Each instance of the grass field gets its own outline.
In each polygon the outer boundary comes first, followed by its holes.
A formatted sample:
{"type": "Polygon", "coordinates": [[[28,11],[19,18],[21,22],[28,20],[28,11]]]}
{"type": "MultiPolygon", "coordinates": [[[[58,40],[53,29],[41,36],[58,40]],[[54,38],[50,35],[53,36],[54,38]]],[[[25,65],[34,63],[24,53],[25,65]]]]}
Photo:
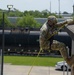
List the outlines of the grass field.
{"type": "Polygon", "coordinates": [[[55,66],[55,65],[58,61],[62,61],[64,59],[62,58],[49,57],[36,57],[22,56],[4,56],[4,63],[11,63],[13,65],[28,65],[33,66],[31,65],[36,66],[55,66]]]}

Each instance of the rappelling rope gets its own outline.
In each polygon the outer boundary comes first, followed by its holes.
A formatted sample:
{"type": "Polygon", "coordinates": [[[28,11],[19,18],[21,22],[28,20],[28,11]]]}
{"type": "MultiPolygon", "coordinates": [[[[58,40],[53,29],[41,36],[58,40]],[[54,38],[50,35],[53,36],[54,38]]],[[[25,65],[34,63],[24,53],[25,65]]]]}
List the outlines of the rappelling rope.
{"type": "MultiPolygon", "coordinates": [[[[53,33],[47,40],[51,38],[53,36],[58,33],[58,31],[64,27],[66,25],[62,25],[58,30],[55,30],[57,31],[53,33]]],[[[28,73],[28,75],[30,75],[30,73],[36,60],[36,58],[35,58],[31,67],[28,73]]],[[[37,56],[38,57],[42,50],[43,49],[40,49],[37,56]]]]}
{"type": "MultiPolygon", "coordinates": [[[[30,73],[36,60],[36,58],[35,58],[31,67],[28,73],[28,75],[30,75],[30,73]]],[[[37,56],[38,57],[42,50],[43,49],[40,49],[37,56]]]]}

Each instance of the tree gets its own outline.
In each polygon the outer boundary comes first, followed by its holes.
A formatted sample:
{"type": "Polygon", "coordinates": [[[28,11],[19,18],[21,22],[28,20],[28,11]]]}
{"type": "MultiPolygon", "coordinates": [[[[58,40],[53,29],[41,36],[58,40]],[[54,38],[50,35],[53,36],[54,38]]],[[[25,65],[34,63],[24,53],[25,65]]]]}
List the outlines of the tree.
{"type": "Polygon", "coordinates": [[[34,17],[37,18],[41,17],[42,16],[41,12],[40,12],[37,10],[35,10],[34,13],[34,17]]]}
{"type": "Polygon", "coordinates": [[[18,9],[14,8],[15,9],[7,13],[7,16],[12,17],[22,17],[23,16],[23,12],[19,11],[18,9]]]}
{"type": "Polygon", "coordinates": [[[23,18],[18,18],[17,21],[17,26],[20,27],[26,27],[35,28],[33,27],[38,28],[40,27],[40,24],[35,20],[33,16],[27,15],[25,16],[21,17],[23,18]]]}
{"type": "Polygon", "coordinates": [[[63,14],[70,14],[68,12],[64,11],[63,14]]]}
{"type": "MultiPolygon", "coordinates": [[[[6,15],[5,13],[4,19],[5,27],[11,27],[11,24],[6,15]]],[[[0,27],[2,27],[3,21],[3,13],[0,13],[0,27]]]]}
{"type": "Polygon", "coordinates": [[[46,9],[42,11],[42,14],[43,18],[47,18],[51,13],[46,9]]]}

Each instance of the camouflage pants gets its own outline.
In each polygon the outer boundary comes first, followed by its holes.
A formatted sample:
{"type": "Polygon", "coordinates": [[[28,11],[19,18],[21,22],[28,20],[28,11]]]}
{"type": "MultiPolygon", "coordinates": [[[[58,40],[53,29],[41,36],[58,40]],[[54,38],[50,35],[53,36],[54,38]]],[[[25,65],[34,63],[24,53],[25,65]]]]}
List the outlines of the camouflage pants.
{"type": "Polygon", "coordinates": [[[45,38],[40,38],[40,49],[43,50],[50,50],[50,43],[51,45],[51,50],[59,50],[63,47],[66,47],[65,44],[56,40],[53,40],[52,45],[51,42],[44,39],[45,38]]]}
{"type": "MultiPolygon", "coordinates": [[[[74,64],[74,55],[69,58],[68,56],[68,52],[66,47],[64,43],[54,40],[53,41],[53,42],[51,46],[51,50],[56,50],[60,51],[60,52],[62,56],[69,66],[73,66],[71,65],[74,64]]],[[[40,49],[43,50],[50,50],[50,42],[45,40],[46,39],[40,39],[40,49]]]]}

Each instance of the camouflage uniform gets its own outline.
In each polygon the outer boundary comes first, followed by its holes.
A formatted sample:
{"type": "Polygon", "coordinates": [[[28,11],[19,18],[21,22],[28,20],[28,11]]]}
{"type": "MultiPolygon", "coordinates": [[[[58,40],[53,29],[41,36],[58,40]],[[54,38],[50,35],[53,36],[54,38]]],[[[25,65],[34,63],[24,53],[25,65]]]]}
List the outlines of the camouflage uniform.
{"type": "Polygon", "coordinates": [[[74,57],[68,58],[67,48],[66,47],[64,43],[57,41],[56,40],[50,41],[52,38],[52,34],[56,33],[56,29],[57,29],[64,25],[69,24],[74,24],[74,21],[73,20],[65,21],[58,23],[57,24],[57,20],[55,16],[49,16],[47,20],[43,25],[40,30],[40,35],[39,39],[40,43],[40,50],[45,50],[43,51],[47,50],[45,51],[50,50],[59,50],[61,54],[67,63],[71,66],[74,61],[73,62],[74,57]],[[48,20],[51,20],[53,22],[54,26],[50,27],[52,26],[48,25],[48,20]],[[52,44],[52,42],[53,42],[53,43],[52,44]],[[50,44],[51,44],[51,45],[50,46],[50,44]],[[50,49],[50,47],[51,47],[51,48],[50,49]],[[71,61],[71,59],[72,59],[72,60],[71,61]],[[69,60],[70,60],[70,61],[69,62],[69,60]]]}

